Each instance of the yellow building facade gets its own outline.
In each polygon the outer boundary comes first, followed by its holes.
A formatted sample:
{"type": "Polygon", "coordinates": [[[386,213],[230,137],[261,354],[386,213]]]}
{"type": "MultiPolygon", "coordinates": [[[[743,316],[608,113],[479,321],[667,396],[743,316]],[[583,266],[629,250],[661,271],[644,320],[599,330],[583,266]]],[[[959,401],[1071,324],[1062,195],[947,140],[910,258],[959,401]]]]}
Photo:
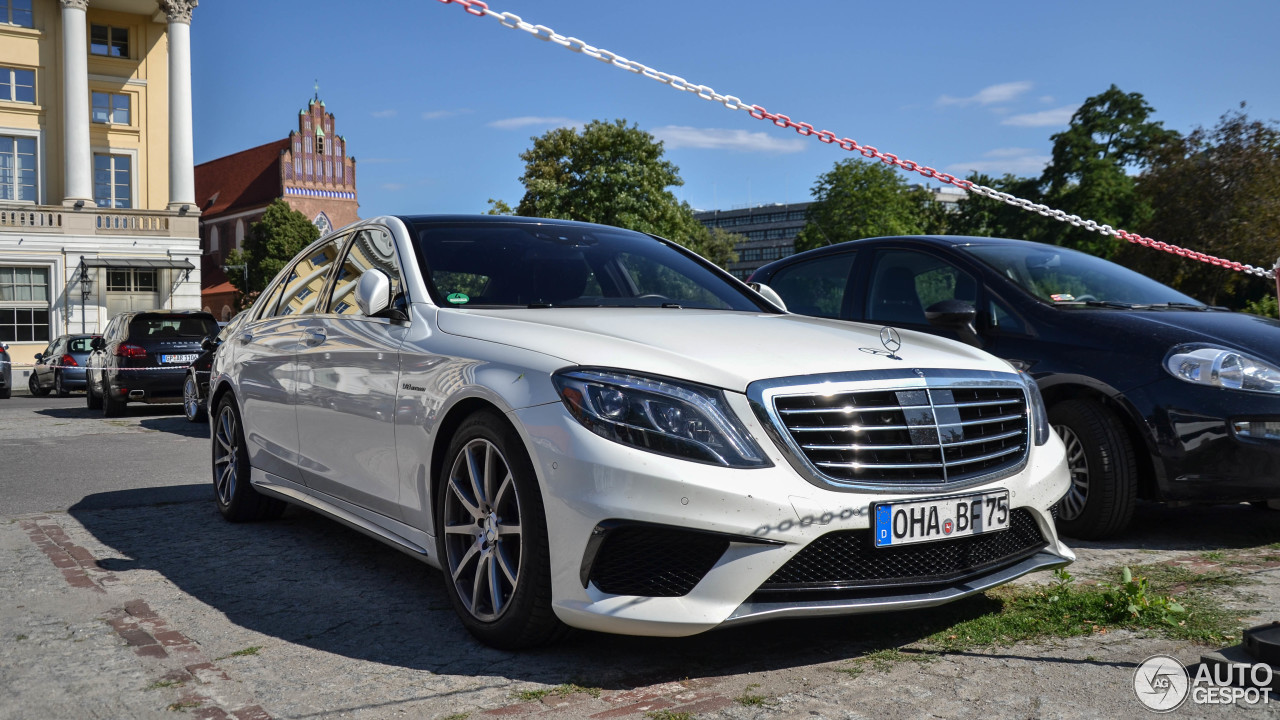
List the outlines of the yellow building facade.
{"type": "MultiPolygon", "coordinates": [[[[190,66],[190,19],[198,0],[0,0],[0,340],[9,344],[12,361],[20,367],[61,333],[99,332],[116,312],[150,308],[195,309],[200,308],[198,209],[195,205],[190,66]]],[[[28,369],[14,367],[14,386],[23,387],[28,369]]]]}

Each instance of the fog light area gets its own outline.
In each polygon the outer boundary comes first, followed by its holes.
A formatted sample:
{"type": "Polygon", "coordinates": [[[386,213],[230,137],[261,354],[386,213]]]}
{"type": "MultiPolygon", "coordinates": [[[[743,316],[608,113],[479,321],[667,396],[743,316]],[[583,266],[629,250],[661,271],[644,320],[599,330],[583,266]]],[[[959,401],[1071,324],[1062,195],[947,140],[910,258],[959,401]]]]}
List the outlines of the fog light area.
{"type": "Polygon", "coordinates": [[[1269,440],[1280,440],[1280,421],[1243,420],[1245,421],[1233,421],[1234,432],[1239,436],[1252,439],[1269,440]]]}

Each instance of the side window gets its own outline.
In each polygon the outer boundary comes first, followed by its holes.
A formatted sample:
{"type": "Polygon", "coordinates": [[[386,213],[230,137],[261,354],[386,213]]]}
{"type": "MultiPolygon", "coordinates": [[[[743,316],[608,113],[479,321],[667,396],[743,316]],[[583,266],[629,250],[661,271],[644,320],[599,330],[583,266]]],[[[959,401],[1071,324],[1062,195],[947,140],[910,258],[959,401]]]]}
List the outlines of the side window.
{"type": "Polygon", "coordinates": [[[776,272],[768,284],[781,296],[790,312],[840,320],[841,312],[855,253],[847,252],[813,259],[791,265],[776,272]]]}
{"type": "Polygon", "coordinates": [[[330,239],[318,246],[314,246],[300,256],[282,283],[282,292],[278,303],[273,312],[274,316],[298,315],[316,312],[316,306],[329,274],[333,267],[346,236],[330,239]]]}
{"type": "Polygon", "coordinates": [[[393,240],[388,231],[381,228],[368,228],[358,232],[350,245],[337,274],[330,298],[328,312],[341,315],[357,316],[361,314],[354,292],[360,279],[365,272],[375,268],[385,273],[391,279],[391,294],[393,304],[402,299],[403,285],[399,261],[395,251],[393,240]]]}
{"type": "Polygon", "coordinates": [[[904,250],[890,250],[877,253],[873,269],[867,306],[867,320],[889,324],[926,325],[925,310],[936,303],[945,300],[961,300],[976,305],[977,293],[977,282],[972,276],[938,257],[923,252],[904,250]]]}

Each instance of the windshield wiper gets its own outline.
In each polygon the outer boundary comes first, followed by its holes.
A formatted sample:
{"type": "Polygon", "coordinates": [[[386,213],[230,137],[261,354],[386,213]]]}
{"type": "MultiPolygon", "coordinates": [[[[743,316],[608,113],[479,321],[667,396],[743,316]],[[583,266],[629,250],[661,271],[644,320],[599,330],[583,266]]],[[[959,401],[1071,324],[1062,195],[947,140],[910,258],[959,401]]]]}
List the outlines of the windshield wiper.
{"type": "Polygon", "coordinates": [[[1102,307],[1118,309],[1147,309],[1149,305],[1107,300],[1108,301],[1092,300],[1080,301],[1083,305],[1090,307],[1102,307]]]}
{"type": "Polygon", "coordinates": [[[1194,303],[1178,302],[1167,302],[1150,305],[1151,308],[1167,309],[1205,311],[1218,310],[1229,310],[1229,308],[1218,306],[1211,306],[1194,303]]]}

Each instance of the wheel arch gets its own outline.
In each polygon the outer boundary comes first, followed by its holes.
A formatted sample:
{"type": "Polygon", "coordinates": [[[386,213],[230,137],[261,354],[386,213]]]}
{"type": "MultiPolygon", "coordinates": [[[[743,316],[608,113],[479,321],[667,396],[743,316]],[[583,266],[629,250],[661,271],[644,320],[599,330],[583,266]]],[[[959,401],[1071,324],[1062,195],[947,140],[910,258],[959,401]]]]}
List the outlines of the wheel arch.
{"type": "Polygon", "coordinates": [[[430,457],[428,495],[426,499],[434,532],[434,525],[436,514],[436,497],[443,478],[448,449],[459,427],[470,417],[479,412],[490,411],[514,430],[523,443],[526,454],[532,459],[527,437],[508,417],[504,409],[490,399],[479,396],[469,396],[460,399],[449,408],[438,424],[435,430],[430,457]]]}
{"type": "Polygon", "coordinates": [[[1158,499],[1159,479],[1156,474],[1162,472],[1163,466],[1158,460],[1158,454],[1148,433],[1143,431],[1143,423],[1136,409],[1124,399],[1122,394],[1091,379],[1061,379],[1041,386],[1041,391],[1047,408],[1065,400],[1076,399],[1092,401],[1110,410],[1119,420],[1135,451],[1139,477],[1138,496],[1143,499],[1158,499]]]}

